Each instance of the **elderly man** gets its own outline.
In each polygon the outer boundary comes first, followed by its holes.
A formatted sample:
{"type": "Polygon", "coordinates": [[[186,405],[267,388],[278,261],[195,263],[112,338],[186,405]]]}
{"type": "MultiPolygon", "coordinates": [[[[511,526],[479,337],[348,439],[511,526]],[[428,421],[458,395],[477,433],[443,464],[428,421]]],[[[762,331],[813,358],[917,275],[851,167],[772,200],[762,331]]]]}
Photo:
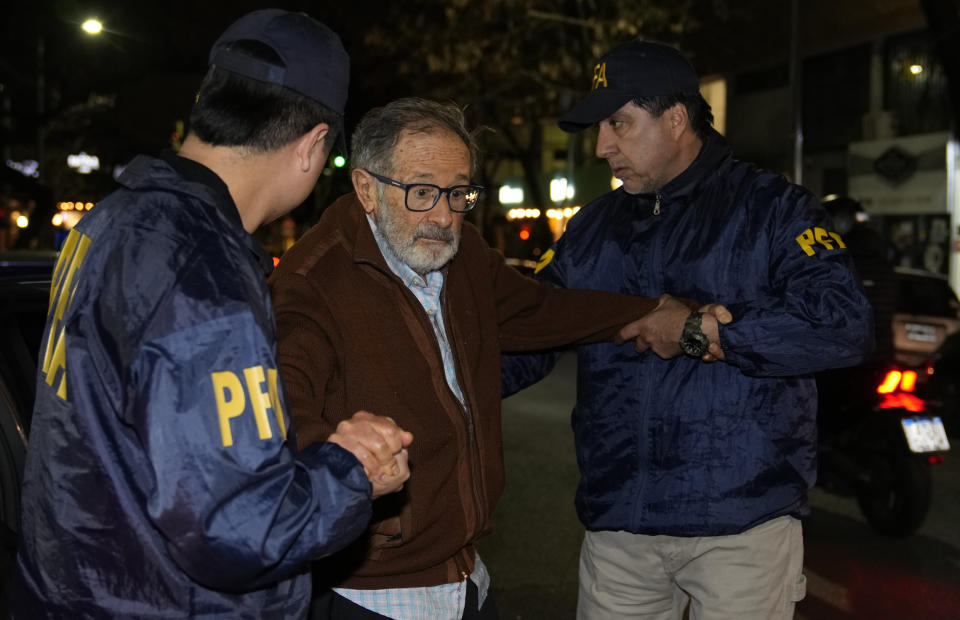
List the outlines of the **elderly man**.
{"type": "MultiPolygon", "coordinates": [[[[279,357],[302,447],[324,438],[349,411],[360,408],[391,417],[417,438],[408,450],[412,477],[402,493],[379,501],[368,537],[315,569],[319,580],[337,587],[314,605],[314,618],[495,618],[493,603],[487,600],[488,575],[473,546],[490,528],[491,515],[503,489],[500,408],[500,350],[526,351],[577,343],[613,340],[621,326],[653,309],[657,301],[598,292],[565,291],[528,279],[505,265],[501,255],[487,247],[476,228],[463,222],[465,213],[476,204],[483,189],[471,181],[477,159],[474,143],[459,109],[419,99],[404,99],[367,113],[353,135],[354,192],[333,204],[318,223],[284,257],[271,280],[279,334],[279,357]]],[[[642,335],[640,345],[657,351],[676,346],[681,326],[659,325],[653,312],[645,323],[625,327],[622,336],[642,335]]],[[[668,298],[657,312],[685,304],[668,298]]]]}

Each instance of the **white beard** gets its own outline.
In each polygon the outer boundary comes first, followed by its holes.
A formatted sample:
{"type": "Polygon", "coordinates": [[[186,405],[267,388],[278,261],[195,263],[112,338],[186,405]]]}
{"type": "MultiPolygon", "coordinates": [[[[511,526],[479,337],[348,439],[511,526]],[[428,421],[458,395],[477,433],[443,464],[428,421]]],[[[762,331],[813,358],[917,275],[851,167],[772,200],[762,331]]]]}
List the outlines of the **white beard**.
{"type": "Polygon", "coordinates": [[[403,262],[420,275],[439,270],[456,255],[459,245],[459,231],[455,231],[451,228],[442,228],[430,222],[423,222],[418,225],[410,238],[403,238],[407,233],[403,228],[403,222],[398,218],[394,218],[389,205],[381,193],[376,211],[377,226],[393,253],[403,262]],[[417,240],[423,238],[445,241],[447,245],[437,248],[425,248],[417,246],[417,240]]]}

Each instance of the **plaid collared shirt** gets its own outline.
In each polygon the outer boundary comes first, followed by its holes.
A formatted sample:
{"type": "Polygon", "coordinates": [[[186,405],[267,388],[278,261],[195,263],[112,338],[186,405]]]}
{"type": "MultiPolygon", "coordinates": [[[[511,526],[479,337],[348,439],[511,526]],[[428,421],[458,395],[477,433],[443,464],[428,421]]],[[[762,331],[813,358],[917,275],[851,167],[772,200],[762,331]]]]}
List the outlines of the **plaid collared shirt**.
{"type": "MultiPolygon", "coordinates": [[[[369,590],[338,588],[333,589],[338,594],[367,609],[396,620],[458,620],[462,617],[466,601],[466,581],[426,587],[369,590]]],[[[430,319],[442,354],[445,375],[448,386],[462,405],[465,401],[457,379],[452,350],[446,334],[440,302],[444,276],[440,271],[429,272],[425,278],[415,272],[395,255],[373,221],[368,214],[367,218],[381,252],[393,273],[399,277],[420,302],[430,319]]],[[[474,571],[468,578],[477,586],[479,607],[483,605],[488,592],[490,580],[486,567],[477,554],[474,571]]]]}
{"type": "MultiPolygon", "coordinates": [[[[369,610],[395,620],[460,620],[463,616],[466,600],[467,586],[465,581],[434,586],[369,590],[334,588],[336,593],[369,610]]],[[[490,579],[486,567],[477,554],[474,571],[468,578],[478,587],[478,607],[482,607],[487,595],[490,579]]]]}

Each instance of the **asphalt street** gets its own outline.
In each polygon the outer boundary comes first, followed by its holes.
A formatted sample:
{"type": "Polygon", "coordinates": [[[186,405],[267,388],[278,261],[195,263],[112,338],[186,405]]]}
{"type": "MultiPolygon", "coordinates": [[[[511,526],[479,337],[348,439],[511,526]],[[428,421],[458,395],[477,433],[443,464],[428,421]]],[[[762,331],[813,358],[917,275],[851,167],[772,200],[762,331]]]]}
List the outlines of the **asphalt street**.
{"type": "MultiPolygon", "coordinates": [[[[552,374],[536,385],[504,401],[504,447],[507,470],[507,490],[495,516],[495,532],[480,544],[480,553],[492,573],[492,586],[503,620],[561,620],[575,616],[577,588],[577,561],[583,531],[573,509],[573,496],[578,477],[569,418],[575,393],[573,355],[563,357],[552,374]]],[[[953,439],[955,453],[934,468],[934,500],[930,515],[920,531],[907,539],[891,539],[877,534],[864,522],[853,499],[833,496],[816,487],[811,494],[813,513],[804,523],[808,594],[797,610],[797,620],[902,619],[947,620],[960,618],[960,440],[953,439]]]]}

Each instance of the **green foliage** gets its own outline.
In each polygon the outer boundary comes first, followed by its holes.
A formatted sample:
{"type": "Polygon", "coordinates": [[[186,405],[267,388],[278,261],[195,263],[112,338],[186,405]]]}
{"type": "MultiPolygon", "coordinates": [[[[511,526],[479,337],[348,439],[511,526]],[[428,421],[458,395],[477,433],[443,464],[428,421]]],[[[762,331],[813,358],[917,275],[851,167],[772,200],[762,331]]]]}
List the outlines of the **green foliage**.
{"type": "Polygon", "coordinates": [[[568,97],[586,89],[596,59],[613,44],[638,36],[676,43],[700,26],[690,9],[691,1],[667,3],[644,0],[616,0],[608,2],[573,2],[569,0],[488,0],[480,3],[463,0],[417,0],[396,4],[365,32],[364,51],[395,60],[383,68],[406,80],[423,94],[475,105],[494,105],[509,117],[555,115],[568,97]]]}

